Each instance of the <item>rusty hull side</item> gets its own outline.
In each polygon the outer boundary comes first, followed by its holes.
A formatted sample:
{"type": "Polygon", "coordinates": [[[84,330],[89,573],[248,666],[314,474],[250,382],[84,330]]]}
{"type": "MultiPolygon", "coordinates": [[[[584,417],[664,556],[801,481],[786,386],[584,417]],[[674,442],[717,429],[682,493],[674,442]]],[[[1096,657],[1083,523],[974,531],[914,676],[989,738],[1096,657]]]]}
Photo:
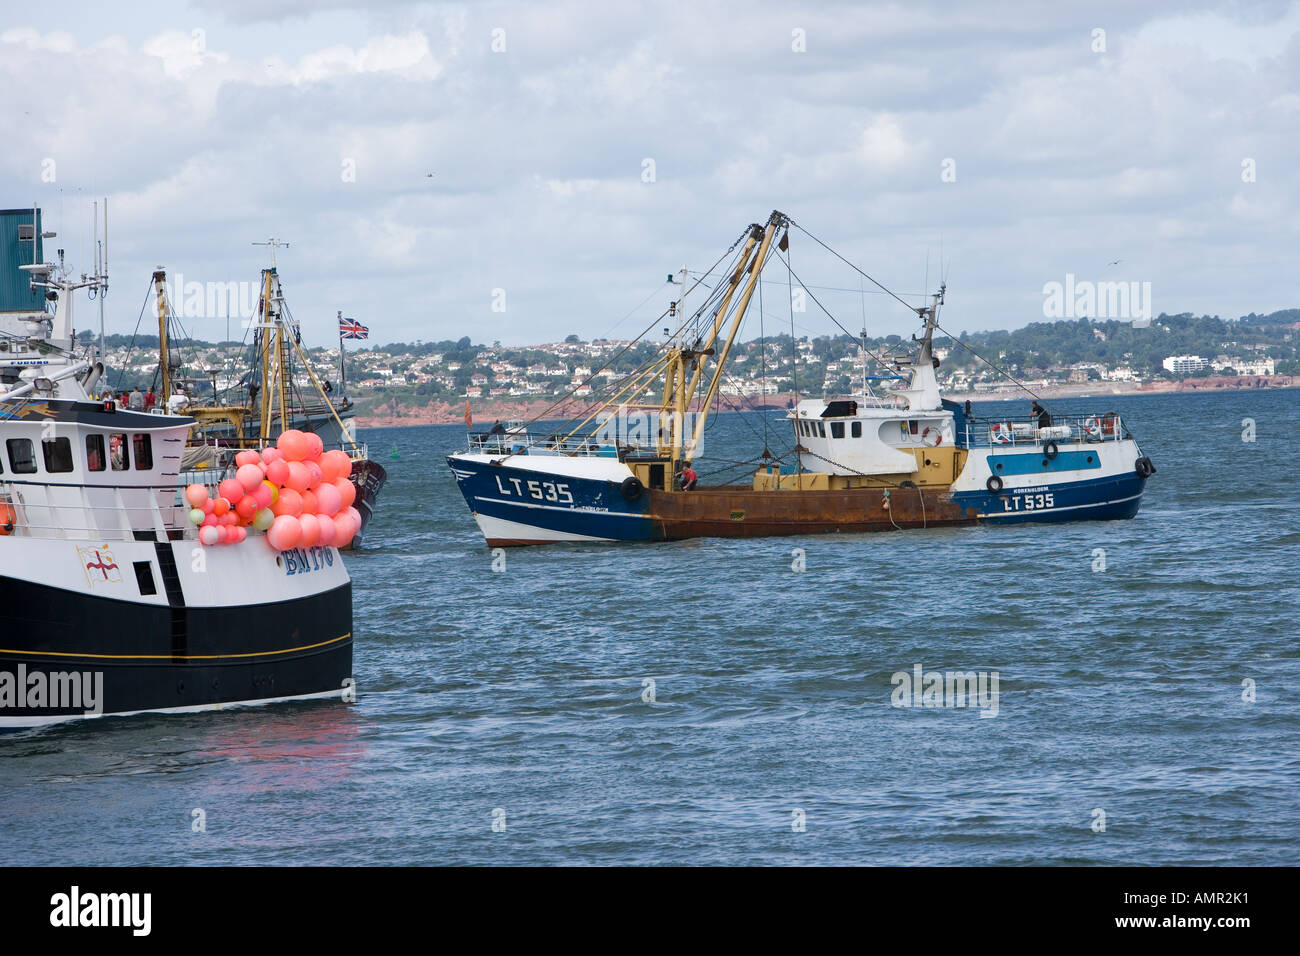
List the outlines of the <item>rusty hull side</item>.
{"type": "Polygon", "coordinates": [[[866,532],[976,524],[975,509],[963,509],[953,501],[947,488],[890,488],[886,507],[885,489],[755,491],[747,486],[734,485],[705,488],[690,492],[651,491],[648,512],[657,525],[658,536],[667,541],[695,537],[751,537],[848,532],[866,532]]]}

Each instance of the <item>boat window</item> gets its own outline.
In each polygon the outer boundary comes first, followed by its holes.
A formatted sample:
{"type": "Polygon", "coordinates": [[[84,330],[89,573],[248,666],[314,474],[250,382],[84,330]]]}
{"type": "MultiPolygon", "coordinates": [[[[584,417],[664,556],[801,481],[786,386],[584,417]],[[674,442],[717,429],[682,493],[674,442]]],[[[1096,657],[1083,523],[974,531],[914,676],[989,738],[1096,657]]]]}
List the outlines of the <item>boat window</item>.
{"type": "Polygon", "coordinates": [[[851,436],[854,438],[860,438],[862,435],[862,423],[859,421],[855,421],[851,423],[851,436]]]}
{"type": "Polygon", "coordinates": [[[68,473],[74,470],[73,458],[70,439],[63,437],[42,439],[42,450],[46,472],[51,473],[68,473]]]}
{"type": "Polygon", "coordinates": [[[816,424],[818,433],[818,437],[825,438],[826,434],[824,424],[823,422],[817,422],[816,424]]]}
{"type": "Polygon", "coordinates": [[[116,433],[109,436],[110,455],[109,459],[113,470],[118,471],[129,469],[129,452],[125,434],[116,433]]]}
{"type": "Polygon", "coordinates": [[[135,466],[136,470],[148,470],[153,468],[151,438],[150,434],[134,434],[133,439],[135,466]]]}
{"type": "Polygon", "coordinates": [[[919,430],[919,425],[918,421],[914,420],[909,420],[908,425],[909,430],[911,434],[917,434],[919,430]]]}
{"type": "Polygon", "coordinates": [[[88,434],[86,438],[86,454],[88,470],[94,472],[104,471],[106,467],[106,462],[104,446],[104,436],[99,434],[88,434]]]}
{"type": "Polygon", "coordinates": [[[832,438],[843,439],[845,436],[844,422],[831,422],[831,428],[832,438]]]}
{"type": "Polygon", "coordinates": [[[10,465],[13,472],[19,474],[29,474],[37,472],[33,441],[23,438],[21,439],[7,439],[7,446],[10,465]]]}

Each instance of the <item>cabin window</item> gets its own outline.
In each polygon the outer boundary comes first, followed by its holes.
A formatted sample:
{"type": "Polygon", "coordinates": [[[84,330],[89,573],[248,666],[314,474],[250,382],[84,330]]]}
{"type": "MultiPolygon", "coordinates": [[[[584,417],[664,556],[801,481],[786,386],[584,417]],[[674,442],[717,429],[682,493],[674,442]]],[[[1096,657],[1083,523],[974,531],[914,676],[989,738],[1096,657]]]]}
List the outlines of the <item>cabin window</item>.
{"type": "Polygon", "coordinates": [[[914,435],[918,433],[919,429],[919,422],[911,419],[908,423],[909,432],[914,435]]]}
{"type": "Polygon", "coordinates": [[[8,439],[6,443],[11,470],[17,474],[31,474],[37,472],[37,467],[33,442],[29,439],[24,438],[20,439],[8,439]]]}
{"type": "Polygon", "coordinates": [[[74,470],[73,458],[70,439],[63,437],[42,439],[42,450],[46,472],[51,473],[68,473],[74,470]]]}
{"type": "Polygon", "coordinates": [[[839,439],[843,439],[845,436],[844,422],[831,422],[831,430],[832,438],[839,439]]]}
{"type": "Polygon", "coordinates": [[[851,436],[854,438],[860,438],[862,435],[862,423],[859,421],[855,421],[851,423],[851,436]]]}
{"type": "Polygon", "coordinates": [[[91,434],[86,436],[86,451],[87,467],[89,471],[96,472],[104,471],[106,467],[104,436],[99,434],[91,434]]]}
{"type": "Polygon", "coordinates": [[[109,446],[110,450],[109,459],[113,470],[120,471],[129,469],[129,453],[126,434],[117,433],[109,435],[109,446]]]}
{"type": "Polygon", "coordinates": [[[817,422],[816,424],[818,435],[818,437],[825,438],[826,436],[825,427],[823,422],[817,422]]]}
{"type": "Polygon", "coordinates": [[[135,469],[140,470],[148,470],[153,468],[151,438],[150,434],[134,434],[133,439],[133,446],[135,461],[135,469]]]}
{"type": "Polygon", "coordinates": [[[804,421],[800,421],[800,433],[806,437],[811,437],[811,423],[804,421]]]}

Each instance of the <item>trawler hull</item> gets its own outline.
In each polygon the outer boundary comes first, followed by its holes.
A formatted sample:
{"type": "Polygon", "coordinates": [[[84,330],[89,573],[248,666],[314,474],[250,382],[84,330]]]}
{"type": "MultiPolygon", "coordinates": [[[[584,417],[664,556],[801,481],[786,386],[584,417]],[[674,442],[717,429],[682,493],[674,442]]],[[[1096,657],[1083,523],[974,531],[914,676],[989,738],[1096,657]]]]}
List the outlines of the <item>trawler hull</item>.
{"type": "MultiPolygon", "coordinates": [[[[336,551],[320,548],[274,555],[260,542],[244,560],[261,583],[232,579],[221,566],[205,569],[191,559],[194,542],[121,542],[91,545],[87,542],[22,540],[22,546],[40,551],[40,575],[22,570],[17,538],[0,539],[0,730],[14,730],[91,717],[156,712],[191,712],[284,701],[346,696],[352,688],[351,586],[336,551]]],[[[199,552],[214,564],[229,563],[222,554],[199,552]]]]}
{"type": "Polygon", "coordinates": [[[623,493],[622,479],[631,474],[617,461],[550,457],[516,456],[494,462],[489,456],[449,456],[448,461],[461,490],[490,548],[571,542],[668,541],[699,537],[752,537],[877,532],[990,523],[1058,522],[1133,518],[1138,511],[1146,479],[1131,471],[1092,479],[1009,486],[1000,494],[919,485],[821,490],[760,490],[738,485],[697,488],[692,492],[644,490],[631,501],[623,493]],[[545,471],[549,462],[563,463],[565,471],[545,471]],[[598,471],[598,477],[583,477],[581,470],[598,471]]]}
{"type": "Polygon", "coordinates": [[[354,462],[350,479],[357,491],[355,504],[361,516],[361,527],[347,547],[342,550],[354,550],[361,547],[363,538],[376,506],[378,497],[387,480],[387,472],[381,465],[369,458],[354,462]]]}

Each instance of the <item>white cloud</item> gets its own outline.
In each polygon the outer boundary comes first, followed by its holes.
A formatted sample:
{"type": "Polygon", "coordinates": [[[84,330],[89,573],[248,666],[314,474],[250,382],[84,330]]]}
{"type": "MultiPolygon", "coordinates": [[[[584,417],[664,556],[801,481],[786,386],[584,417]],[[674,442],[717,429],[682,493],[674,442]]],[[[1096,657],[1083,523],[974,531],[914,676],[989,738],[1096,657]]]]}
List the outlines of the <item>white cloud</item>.
{"type": "MultiPolygon", "coordinates": [[[[0,114],[0,182],[11,206],[38,199],[60,227],[70,259],[86,258],[89,197],[111,195],[117,290],[144,288],[153,265],[224,280],[255,277],[264,252],[250,243],[274,233],[292,241],[279,264],[303,321],[368,304],[383,314],[372,329],[379,340],[471,335],[513,341],[604,331],[672,268],[711,263],[746,224],[779,207],[889,283],[917,293],[941,247],[952,274],[946,325],[954,329],[1017,325],[1041,315],[1042,283],[1120,259],[1160,287],[1163,308],[1235,314],[1295,306],[1288,257],[1295,243],[1300,174],[1292,160],[1300,92],[1300,6],[1196,12],[1162,0],[1149,10],[1111,0],[1072,10],[1021,3],[953,11],[938,3],[862,7],[845,1],[793,11],[776,0],[730,0],[705,6],[669,0],[649,19],[592,0],[437,7],[399,2],[307,4],[236,1],[156,17],[122,12],[96,33],[97,6],[59,17],[59,32],[16,24],[0,33],[0,77],[15,108],[0,114]],[[508,313],[488,311],[493,287],[510,289],[508,313]],[[1090,51],[1091,28],[1106,26],[1108,52],[1090,51]],[[506,29],[507,52],[491,52],[491,30],[506,29]],[[807,53],[791,50],[792,28],[806,30],[807,53]],[[1255,160],[1256,182],[1242,182],[1242,159],[1255,160]],[[57,181],[41,180],[44,159],[57,161],[57,181]],[[940,180],[943,159],[955,160],[956,181],[940,180]],[[642,182],[643,159],[655,160],[655,182],[642,182]]],[[[793,258],[806,280],[856,284],[798,239],[793,258]]],[[[869,318],[875,329],[908,332],[913,318],[882,303],[869,318]]],[[[121,329],[137,318],[123,293],[108,321],[121,329]]]]}

